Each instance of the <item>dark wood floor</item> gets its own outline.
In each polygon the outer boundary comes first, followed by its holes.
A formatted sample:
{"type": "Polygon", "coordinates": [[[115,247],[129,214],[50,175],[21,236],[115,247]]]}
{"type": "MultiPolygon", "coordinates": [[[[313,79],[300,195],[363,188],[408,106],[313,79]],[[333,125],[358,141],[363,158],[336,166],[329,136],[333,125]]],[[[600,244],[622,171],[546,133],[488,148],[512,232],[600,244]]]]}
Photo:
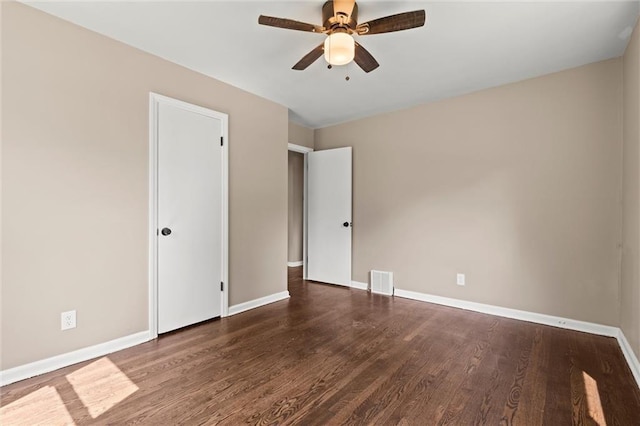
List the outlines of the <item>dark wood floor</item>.
{"type": "Polygon", "coordinates": [[[290,299],[221,320],[216,320],[173,333],[148,343],[1,388],[2,424],[51,424],[69,422],[80,424],[255,424],[260,425],[285,424],[321,425],[336,424],[469,425],[473,424],[566,425],[640,425],[640,394],[615,339],[554,328],[409,300],[368,294],[367,292],[301,281],[299,268],[290,268],[290,299]]]}

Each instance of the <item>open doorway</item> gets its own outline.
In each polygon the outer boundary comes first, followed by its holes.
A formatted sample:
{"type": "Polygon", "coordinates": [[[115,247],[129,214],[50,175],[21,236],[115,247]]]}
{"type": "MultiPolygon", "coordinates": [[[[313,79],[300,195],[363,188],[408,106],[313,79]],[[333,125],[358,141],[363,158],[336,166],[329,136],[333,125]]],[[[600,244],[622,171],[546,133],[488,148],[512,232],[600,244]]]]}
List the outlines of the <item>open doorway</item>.
{"type": "Polygon", "coordinates": [[[304,266],[304,260],[306,256],[306,225],[305,221],[306,215],[305,195],[306,187],[305,183],[306,177],[306,154],[313,151],[313,149],[298,145],[290,144],[288,146],[288,256],[287,263],[288,267],[297,267],[304,266]]]}
{"type": "Polygon", "coordinates": [[[288,152],[288,260],[288,267],[297,267],[303,265],[303,199],[304,177],[304,154],[291,151],[288,152]]]}

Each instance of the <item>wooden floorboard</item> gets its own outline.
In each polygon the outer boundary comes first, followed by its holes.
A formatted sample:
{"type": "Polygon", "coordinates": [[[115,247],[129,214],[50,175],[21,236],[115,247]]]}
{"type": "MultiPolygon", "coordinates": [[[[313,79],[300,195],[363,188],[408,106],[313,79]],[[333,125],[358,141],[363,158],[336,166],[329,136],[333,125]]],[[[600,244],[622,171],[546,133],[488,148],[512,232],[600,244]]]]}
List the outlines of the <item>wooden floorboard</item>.
{"type": "Polygon", "coordinates": [[[190,327],[138,346],[0,388],[0,425],[52,424],[207,424],[398,425],[640,425],[640,393],[615,339],[482,314],[410,300],[371,294],[367,292],[301,280],[301,268],[289,268],[289,290],[292,298],[230,317],[190,327]]]}

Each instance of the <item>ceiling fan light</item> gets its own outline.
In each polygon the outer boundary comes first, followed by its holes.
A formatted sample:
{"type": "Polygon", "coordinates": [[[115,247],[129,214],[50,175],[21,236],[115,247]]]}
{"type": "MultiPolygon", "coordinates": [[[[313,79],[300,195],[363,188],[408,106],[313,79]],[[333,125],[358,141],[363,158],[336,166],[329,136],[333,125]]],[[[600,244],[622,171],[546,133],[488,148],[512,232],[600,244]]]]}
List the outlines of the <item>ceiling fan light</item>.
{"type": "Polygon", "coordinates": [[[325,39],[324,46],[324,55],[325,59],[329,64],[338,66],[347,64],[353,60],[355,55],[355,43],[352,36],[344,32],[332,33],[325,39]]]}

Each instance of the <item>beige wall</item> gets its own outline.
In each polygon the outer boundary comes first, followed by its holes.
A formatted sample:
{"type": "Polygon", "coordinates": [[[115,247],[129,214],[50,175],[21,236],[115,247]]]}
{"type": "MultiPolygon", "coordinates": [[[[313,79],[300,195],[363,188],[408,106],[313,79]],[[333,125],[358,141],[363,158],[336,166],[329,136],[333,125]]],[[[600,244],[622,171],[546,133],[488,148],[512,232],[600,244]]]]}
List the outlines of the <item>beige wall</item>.
{"type": "Polygon", "coordinates": [[[623,226],[623,248],[621,290],[621,307],[620,326],[636,354],[640,359],[640,280],[639,275],[640,253],[640,210],[639,206],[640,188],[639,184],[640,178],[639,167],[640,153],[639,149],[640,139],[640,131],[639,126],[640,114],[640,27],[637,25],[625,53],[623,69],[624,83],[624,132],[623,226]]]}
{"type": "Polygon", "coordinates": [[[151,91],[224,112],[230,115],[230,305],[286,290],[287,216],[287,171],[285,159],[288,113],[286,108],[20,4],[2,2],[2,200],[2,257],[2,370],[142,331],[147,330],[148,129],[148,96],[151,91]],[[60,312],[76,308],[79,327],[70,331],[60,332],[60,312]]]}
{"type": "Polygon", "coordinates": [[[2,72],[3,64],[3,59],[2,46],[3,34],[2,25],[3,8],[0,4],[0,372],[2,369],[2,357],[1,353],[2,337],[2,317],[1,313],[3,296],[2,285],[2,258],[3,260],[2,251],[3,242],[2,222],[1,218],[2,212],[2,170],[2,120],[3,115],[2,104],[2,97],[3,89],[2,91],[3,71],[2,72]]]}
{"type": "Polygon", "coordinates": [[[619,281],[621,217],[621,83],[621,59],[615,59],[421,106],[315,130],[315,149],[353,146],[353,238],[353,280],[367,282],[370,269],[393,271],[397,288],[617,326],[619,321],[619,281]],[[466,273],[466,287],[456,286],[456,273],[466,273]]]}
{"type": "Polygon", "coordinates": [[[303,186],[304,178],[303,174],[304,158],[304,154],[289,151],[288,156],[288,176],[289,180],[288,187],[288,262],[297,262],[302,261],[303,257],[303,186]]]}
{"type": "Polygon", "coordinates": [[[314,148],[314,132],[313,130],[289,121],[288,124],[288,142],[298,145],[304,146],[310,148],[314,148]]]}

